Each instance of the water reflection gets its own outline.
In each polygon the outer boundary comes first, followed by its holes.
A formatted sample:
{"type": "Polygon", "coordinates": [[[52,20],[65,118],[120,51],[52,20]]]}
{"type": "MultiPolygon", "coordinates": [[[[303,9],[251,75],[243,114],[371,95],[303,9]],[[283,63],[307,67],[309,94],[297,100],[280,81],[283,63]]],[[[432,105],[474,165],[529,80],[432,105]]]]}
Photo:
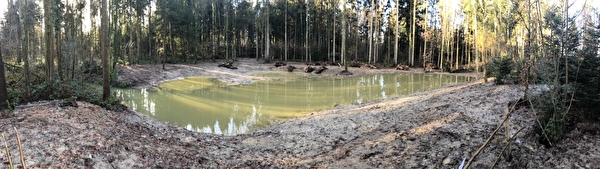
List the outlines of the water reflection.
{"type": "Polygon", "coordinates": [[[322,78],[300,73],[285,73],[281,74],[263,74],[259,76],[277,77],[278,80],[257,82],[249,85],[227,86],[212,78],[202,77],[187,78],[183,80],[164,83],[154,90],[144,89],[116,89],[118,96],[122,98],[125,104],[130,106],[134,110],[145,114],[151,117],[194,131],[230,135],[243,133],[258,127],[264,127],[274,122],[281,121],[317,110],[329,109],[338,105],[359,104],[372,100],[385,98],[417,92],[441,86],[450,83],[462,82],[471,79],[467,77],[415,74],[404,74],[370,75],[348,78],[322,78]]]}

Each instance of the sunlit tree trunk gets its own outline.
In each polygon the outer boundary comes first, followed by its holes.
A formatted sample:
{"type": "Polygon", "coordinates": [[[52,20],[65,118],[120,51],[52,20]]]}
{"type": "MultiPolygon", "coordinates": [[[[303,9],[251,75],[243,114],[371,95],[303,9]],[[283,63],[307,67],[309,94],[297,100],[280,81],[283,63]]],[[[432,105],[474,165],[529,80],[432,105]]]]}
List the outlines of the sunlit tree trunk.
{"type": "Polygon", "coordinates": [[[399,31],[399,11],[400,13],[399,7],[399,3],[400,2],[396,1],[396,14],[394,19],[395,21],[394,32],[395,36],[394,47],[394,63],[395,65],[398,64],[398,49],[399,31]]]}
{"type": "Polygon", "coordinates": [[[414,57],[415,51],[414,53],[415,40],[416,14],[416,6],[417,0],[412,0],[412,16],[411,14],[412,19],[411,26],[411,30],[409,46],[409,65],[412,66],[414,65],[414,57]]]}
{"type": "MultiPolygon", "coordinates": [[[[478,47],[478,25],[477,14],[476,10],[473,13],[474,35],[474,53],[473,51],[476,67],[476,71],[475,71],[478,77],[479,77],[479,54],[478,47]]],[[[471,1],[474,6],[473,9],[475,9],[477,9],[477,1],[473,0],[471,1]]]]}

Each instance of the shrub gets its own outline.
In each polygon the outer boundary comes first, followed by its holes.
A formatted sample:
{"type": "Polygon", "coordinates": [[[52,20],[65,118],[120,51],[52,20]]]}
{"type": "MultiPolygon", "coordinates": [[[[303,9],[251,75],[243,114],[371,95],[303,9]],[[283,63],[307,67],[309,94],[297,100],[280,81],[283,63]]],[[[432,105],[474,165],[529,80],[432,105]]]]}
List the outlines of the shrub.
{"type": "Polygon", "coordinates": [[[24,94],[25,89],[21,87],[21,88],[16,87],[8,89],[9,103],[11,107],[17,106],[18,104],[42,100],[52,100],[65,99],[74,96],[80,101],[86,101],[108,109],[114,110],[124,108],[124,106],[120,104],[120,101],[115,96],[111,96],[106,102],[102,100],[101,90],[100,86],[82,82],[75,80],[53,80],[49,82],[43,82],[37,85],[33,85],[30,97],[25,97],[24,94]]]}
{"type": "Polygon", "coordinates": [[[510,57],[505,56],[501,57],[496,57],[491,60],[492,61],[485,65],[487,70],[485,76],[486,77],[495,77],[495,84],[500,85],[505,83],[505,81],[514,81],[515,74],[511,72],[517,72],[513,70],[515,69],[515,67],[510,57]]]}

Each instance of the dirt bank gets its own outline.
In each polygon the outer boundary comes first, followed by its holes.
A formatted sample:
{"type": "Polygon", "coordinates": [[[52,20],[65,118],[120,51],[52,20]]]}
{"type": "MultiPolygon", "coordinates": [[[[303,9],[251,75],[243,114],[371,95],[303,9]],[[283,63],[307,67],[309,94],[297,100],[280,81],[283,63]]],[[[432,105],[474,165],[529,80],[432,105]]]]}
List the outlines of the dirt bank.
{"type": "MultiPolygon", "coordinates": [[[[338,107],[332,110],[315,112],[308,116],[289,120],[266,128],[235,136],[223,136],[193,132],[161,123],[134,112],[121,112],[107,111],[90,103],[78,102],[81,107],[63,107],[47,104],[7,112],[0,120],[1,130],[7,137],[13,162],[20,164],[14,129],[18,129],[23,143],[26,165],[36,168],[61,167],[68,168],[84,168],[88,166],[95,168],[235,168],[239,167],[262,168],[293,168],[454,168],[458,167],[463,159],[472,155],[479,147],[503,118],[502,110],[509,102],[523,96],[519,86],[497,86],[480,82],[470,82],[450,85],[424,92],[360,104],[338,107]]],[[[537,142],[533,129],[534,115],[526,109],[519,109],[510,117],[511,133],[515,134],[518,129],[525,128],[516,136],[518,142],[512,142],[513,159],[509,162],[501,158],[498,168],[595,168],[600,166],[599,136],[588,133],[589,129],[576,129],[560,144],[551,148],[545,148],[537,142]]],[[[159,82],[191,75],[204,75],[213,76],[230,83],[250,83],[258,78],[250,76],[251,72],[278,70],[270,65],[252,67],[252,64],[264,65],[251,60],[247,63],[243,60],[237,63],[238,70],[219,68],[213,63],[190,65],[169,65],[171,69],[154,74],[143,72],[157,70],[150,66],[138,66],[123,68],[121,75],[141,75],[131,83],[139,87],[153,86],[159,82]]],[[[492,142],[472,164],[472,168],[489,168],[504,145],[498,133],[492,142]]],[[[5,151],[0,151],[0,168],[6,168],[8,164],[5,151]]],[[[377,72],[377,70],[351,70],[355,74],[377,72]]],[[[337,71],[331,67],[325,76],[334,76],[337,71]]],[[[383,70],[382,73],[394,73],[394,70],[383,70]]]]}
{"type": "MultiPolygon", "coordinates": [[[[118,81],[130,84],[134,88],[142,88],[155,87],[156,85],[166,81],[182,79],[189,76],[208,76],[216,78],[224,82],[232,85],[239,84],[246,84],[251,83],[256,80],[269,80],[262,77],[251,76],[255,73],[273,71],[286,71],[285,66],[275,68],[274,63],[264,63],[264,61],[258,61],[248,58],[242,58],[232,64],[238,69],[230,69],[217,66],[225,61],[223,60],[217,60],[217,62],[200,62],[196,64],[166,64],[163,70],[161,64],[151,65],[144,65],[122,66],[118,67],[119,74],[118,81]]],[[[349,71],[355,76],[370,74],[408,73],[423,72],[423,68],[417,68],[406,71],[400,71],[392,68],[382,69],[365,69],[349,67],[349,71]]],[[[338,73],[345,69],[341,66],[327,66],[328,70],[325,71],[320,75],[325,77],[334,76],[338,76],[338,73]]],[[[295,72],[302,72],[303,68],[307,67],[305,63],[297,62],[288,62],[287,64],[296,67],[295,72]]],[[[462,73],[463,76],[475,76],[471,73],[462,73]]]]}

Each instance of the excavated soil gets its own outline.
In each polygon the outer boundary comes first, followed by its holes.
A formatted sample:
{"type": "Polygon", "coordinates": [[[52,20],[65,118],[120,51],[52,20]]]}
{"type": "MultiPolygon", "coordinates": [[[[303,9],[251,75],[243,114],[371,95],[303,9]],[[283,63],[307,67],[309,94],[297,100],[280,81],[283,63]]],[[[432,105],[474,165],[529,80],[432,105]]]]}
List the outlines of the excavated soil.
{"type": "MultiPolygon", "coordinates": [[[[490,135],[504,117],[503,109],[512,101],[518,100],[524,95],[521,86],[498,86],[479,81],[448,85],[434,90],[359,104],[337,107],[331,110],[319,111],[307,116],[293,119],[245,134],[226,136],[194,132],[165,124],[131,111],[109,111],[85,102],[78,102],[79,107],[63,107],[45,102],[39,102],[15,110],[2,113],[0,130],[6,137],[6,142],[14,164],[18,167],[22,166],[15,132],[17,128],[21,140],[25,164],[31,168],[279,168],[457,168],[465,158],[471,157],[490,135]]],[[[510,133],[517,139],[510,142],[512,158],[509,162],[501,156],[496,168],[599,168],[600,159],[598,127],[579,125],[561,142],[548,149],[538,142],[538,137],[533,130],[535,120],[533,112],[526,107],[520,107],[509,117],[510,133]]],[[[191,65],[167,65],[166,70],[162,70],[162,65],[141,65],[121,68],[120,80],[139,88],[154,86],[161,82],[197,75],[212,76],[230,84],[248,83],[264,79],[250,75],[256,72],[285,70],[249,59],[243,59],[233,64],[239,68],[234,70],[217,67],[217,63],[202,63],[191,65]]],[[[502,128],[473,162],[471,168],[490,168],[506,142],[503,138],[505,132],[502,128]]],[[[371,70],[351,68],[353,75],[376,73],[399,73],[393,69],[371,70]]],[[[343,68],[331,65],[322,76],[335,76],[343,68]]],[[[0,153],[0,168],[8,168],[9,162],[6,153],[3,149],[0,153]]],[[[293,63],[298,67],[302,67],[302,63],[293,63]]]]}

